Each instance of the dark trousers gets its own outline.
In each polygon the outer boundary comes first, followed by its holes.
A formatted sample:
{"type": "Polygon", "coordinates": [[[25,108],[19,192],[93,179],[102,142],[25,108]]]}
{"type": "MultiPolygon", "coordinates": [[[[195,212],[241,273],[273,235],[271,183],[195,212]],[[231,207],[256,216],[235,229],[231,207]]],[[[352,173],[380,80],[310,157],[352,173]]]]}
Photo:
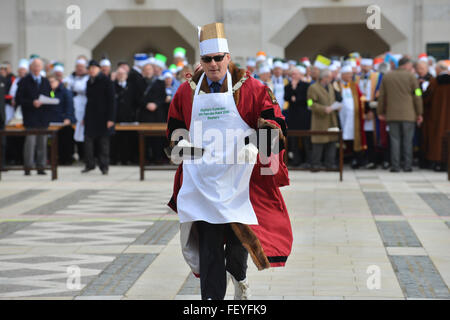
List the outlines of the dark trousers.
{"type": "Polygon", "coordinates": [[[8,163],[17,165],[21,163],[23,163],[23,153],[25,137],[23,136],[7,136],[6,139],[6,160],[8,163]]]}
{"type": "Polygon", "coordinates": [[[354,151],[354,140],[344,140],[346,151],[344,155],[344,157],[348,156],[348,158],[351,161],[352,165],[362,165],[364,161],[364,155],[365,155],[364,151],[354,151]]]}
{"type": "Polygon", "coordinates": [[[59,164],[72,164],[73,160],[74,148],[74,138],[73,140],[74,131],[71,126],[65,126],[58,131],[58,159],[59,164]]]}
{"type": "Polygon", "coordinates": [[[129,163],[138,163],[138,137],[137,132],[125,131],[123,132],[116,132],[111,138],[111,148],[110,150],[112,163],[115,164],[120,161],[123,166],[129,163]]]}
{"type": "Polygon", "coordinates": [[[147,159],[151,162],[160,161],[163,159],[164,138],[154,137],[147,137],[146,140],[146,155],[147,159]]]}
{"type": "Polygon", "coordinates": [[[109,136],[105,135],[106,136],[95,137],[95,138],[87,136],[86,135],[84,143],[85,153],[85,158],[86,168],[95,168],[95,150],[97,150],[98,160],[99,166],[101,170],[108,170],[109,166],[109,151],[110,147],[109,136]]]}
{"type": "Polygon", "coordinates": [[[203,300],[211,299],[216,300],[223,300],[225,296],[227,283],[226,270],[238,281],[244,280],[246,276],[248,253],[234,233],[229,224],[211,224],[204,221],[197,221],[196,224],[199,236],[200,272],[201,294],[203,300]]]}
{"type": "Polygon", "coordinates": [[[393,169],[400,169],[400,165],[402,157],[404,160],[404,169],[408,169],[412,168],[413,156],[413,141],[415,126],[415,122],[399,121],[394,121],[392,122],[388,122],[389,128],[390,143],[391,155],[391,165],[393,169]]]}
{"type": "Polygon", "coordinates": [[[375,148],[374,136],[374,132],[372,131],[365,131],[367,144],[367,159],[368,163],[379,164],[380,162],[378,155],[375,148]]]}
{"type": "Polygon", "coordinates": [[[293,158],[293,165],[297,165],[301,163],[301,162],[309,164],[311,164],[312,151],[312,147],[311,138],[307,136],[301,137],[290,136],[289,138],[288,136],[288,141],[289,151],[293,152],[294,157],[293,158]],[[303,154],[299,151],[301,151],[298,146],[300,137],[302,142],[303,150],[303,154]]]}
{"type": "Polygon", "coordinates": [[[312,160],[312,166],[315,167],[320,167],[321,165],[322,155],[324,155],[324,166],[327,168],[333,168],[336,164],[336,159],[335,161],[336,155],[336,150],[337,150],[335,141],[327,143],[313,143],[312,160]]]}

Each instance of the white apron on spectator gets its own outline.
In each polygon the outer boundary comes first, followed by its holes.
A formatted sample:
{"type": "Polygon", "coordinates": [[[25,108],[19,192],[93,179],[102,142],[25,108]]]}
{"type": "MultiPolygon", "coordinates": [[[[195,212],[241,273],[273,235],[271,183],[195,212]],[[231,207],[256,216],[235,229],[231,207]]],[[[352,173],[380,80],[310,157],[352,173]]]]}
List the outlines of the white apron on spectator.
{"type": "Polygon", "coordinates": [[[182,186],[177,197],[177,208],[181,224],[196,221],[205,221],[216,224],[235,222],[253,225],[258,223],[254,210],[249,197],[249,185],[254,163],[236,164],[237,155],[244,145],[236,141],[244,141],[244,137],[248,136],[251,129],[240,116],[233,98],[232,89],[231,75],[227,73],[228,92],[222,93],[198,94],[205,74],[201,76],[194,95],[189,133],[191,143],[195,146],[205,150],[202,158],[197,160],[183,162],[183,179],[182,186]],[[223,148],[217,148],[217,144],[221,142],[216,140],[217,135],[222,136],[223,148]],[[227,139],[227,130],[240,133],[233,135],[233,139],[227,139]],[[199,122],[201,125],[201,132],[197,131],[199,122]],[[214,159],[207,156],[213,155],[214,159]]]}
{"type": "Polygon", "coordinates": [[[76,76],[72,75],[68,81],[68,87],[76,94],[73,99],[74,105],[74,110],[76,121],[76,126],[74,134],[74,140],[78,142],[84,142],[84,125],[81,124],[85,114],[85,110],[87,102],[86,92],[87,82],[89,78],[89,75],[80,76],[76,76]]]}
{"type": "Polygon", "coordinates": [[[342,100],[343,108],[339,112],[340,122],[341,120],[341,125],[343,133],[343,140],[354,140],[354,103],[351,88],[342,88],[342,94],[343,102],[342,100]]]}
{"type": "Polygon", "coordinates": [[[284,102],[284,93],[285,87],[284,82],[282,77],[276,78],[275,75],[272,79],[274,91],[274,94],[280,108],[280,110],[283,110],[284,102]]]}

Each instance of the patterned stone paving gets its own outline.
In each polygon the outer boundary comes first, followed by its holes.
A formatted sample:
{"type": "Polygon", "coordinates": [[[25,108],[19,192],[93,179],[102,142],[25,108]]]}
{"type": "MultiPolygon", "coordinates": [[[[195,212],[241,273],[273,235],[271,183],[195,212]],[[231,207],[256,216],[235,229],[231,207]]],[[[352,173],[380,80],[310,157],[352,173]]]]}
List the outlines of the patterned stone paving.
{"type": "Polygon", "coordinates": [[[365,192],[364,195],[368,203],[370,209],[373,215],[400,215],[402,214],[400,210],[396,204],[387,192],[365,192]]]}
{"type": "Polygon", "coordinates": [[[377,221],[376,223],[385,247],[420,247],[422,246],[419,240],[407,221],[377,221]]]}
{"type": "Polygon", "coordinates": [[[419,195],[435,212],[437,214],[440,216],[450,216],[450,198],[448,195],[441,193],[419,193],[419,195]]]}
{"type": "Polygon", "coordinates": [[[439,273],[428,256],[389,256],[393,265],[403,291],[407,297],[414,298],[427,298],[450,299],[450,293],[447,286],[441,277],[439,273]]]}
{"type": "MultiPolygon", "coordinates": [[[[193,276],[182,258],[179,241],[179,227],[176,215],[166,206],[171,194],[174,171],[151,171],[146,174],[146,181],[140,182],[136,167],[112,167],[108,176],[102,176],[100,172],[80,176],[78,167],[61,167],[57,182],[35,175],[25,178],[21,172],[4,172],[0,186],[0,299],[45,298],[86,299],[200,299],[199,279],[193,276]]],[[[254,299],[449,299],[450,269],[450,232],[449,205],[450,185],[445,174],[418,170],[411,173],[392,174],[382,170],[345,170],[344,182],[340,183],[336,174],[323,172],[316,174],[300,171],[290,172],[291,186],[281,189],[291,217],[294,240],[292,253],[285,268],[276,268],[258,272],[250,261],[248,275],[254,299]],[[372,287],[376,275],[380,286],[372,287]]],[[[229,281],[226,299],[232,299],[234,289],[229,281]]]]}

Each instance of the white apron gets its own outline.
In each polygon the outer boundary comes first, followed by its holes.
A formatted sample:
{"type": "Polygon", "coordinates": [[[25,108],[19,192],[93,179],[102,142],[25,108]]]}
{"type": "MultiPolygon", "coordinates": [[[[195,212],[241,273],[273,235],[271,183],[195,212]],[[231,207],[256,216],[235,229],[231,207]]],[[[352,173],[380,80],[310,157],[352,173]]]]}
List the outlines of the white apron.
{"type": "Polygon", "coordinates": [[[87,82],[90,76],[86,75],[82,77],[76,76],[72,76],[71,83],[69,84],[72,91],[76,93],[76,95],[73,99],[74,105],[74,109],[75,117],[77,122],[74,134],[74,140],[78,142],[84,142],[84,125],[81,125],[81,121],[83,120],[85,114],[85,110],[87,101],[86,92],[87,82]]]}
{"type": "Polygon", "coordinates": [[[285,88],[284,81],[282,77],[278,78],[273,77],[272,79],[274,92],[275,97],[278,103],[281,110],[283,109],[284,103],[284,92],[285,88]]]}
{"type": "MultiPolygon", "coordinates": [[[[360,82],[359,86],[361,90],[367,101],[369,101],[372,99],[371,94],[372,85],[370,77],[370,73],[366,79],[361,79],[360,82]]],[[[371,121],[364,121],[364,131],[374,131],[374,125],[375,119],[371,121]]]]}
{"type": "Polygon", "coordinates": [[[240,116],[233,98],[231,76],[228,72],[227,76],[228,92],[224,93],[198,94],[205,74],[201,76],[194,95],[189,133],[190,140],[193,145],[205,149],[203,157],[197,160],[183,160],[183,181],[177,197],[177,209],[180,220],[180,235],[183,255],[193,272],[199,274],[198,237],[195,229],[191,229],[194,221],[205,221],[216,224],[235,222],[253,225],[258,223],[249,195],[249,184],[254,165],[254,163],[246,163],[238,164],[234,162],[227,165],[227,159],[237,159],[237,155],[244,145],[238,144],[237,141],[244,141],[244,137],[249,135],[251,129],[240,116]],[[227,130],[240,130],[239,137],[235,138],[233,142],[225,143],[227,130]],[[220,141],[213,138],[209,139],[208,133],[217,138],[217,134],[222,135],[223,148],[216,148],[220,141]],[[208,155],[214,155],[215,159],[210,159],[208,155]],[[198,130],[201,122],[202,131],[198,130]]]}
{"type": "Polygon", "coordinates": [[[350,88],[342,88],[342,94],[343,102],[342,100],[343,108],[339,111],[339,115],[343,132],[343,140],[354,140],[354,105],[352,92],[350,88]]]}

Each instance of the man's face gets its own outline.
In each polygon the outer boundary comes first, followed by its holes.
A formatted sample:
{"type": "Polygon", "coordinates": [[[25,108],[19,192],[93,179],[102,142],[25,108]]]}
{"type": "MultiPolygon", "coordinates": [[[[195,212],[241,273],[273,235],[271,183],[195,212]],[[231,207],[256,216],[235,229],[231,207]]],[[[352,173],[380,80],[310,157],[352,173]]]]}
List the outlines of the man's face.
{"type": "Polygon", "coordinates": [[[282,68],[278,67],[275,67],[273,70],[273,72],[274,76],[278,78],[278,77],[282,76],[283,71],[282,68]]]}
{"type": "Polygon", "coordinates": [[[363,73],[369,73],[371,70],[371,66],[361,65],[361,69],[363,73]]]}
{"type": "Polygon", "coordinates": [[[92,77],[96,77],[100,71],[100,68],[97,66],[90,66],[88,70],[89,76],[92,77]]]}
{"type": "Polygon", "coordinates": [[[106,75],[109,75],[111,71],[111,67],[109,66],[102,66],[101,69],[102,73],[106,75]]]}
{"type": "Polygon", "coordinates": [[[27,74],[28,70],[29,69],[23,68],[19,68],[18,71],[18,75],[21,79],[22,78],[27,74]]]}
{"type": "Polygon", "coordinates": [[[122,69],[128,74],[130,70],[130,68],[128,64],[122,64],[118,67],[122,69]]]}
{"type": "Polygon", "coordinates": [[[231,59],[229,53],[216,53],[212,54],[209,54],[202,57],[223,57],[222,61],[215,61],[213,58],[210,62],[206,62],[201,59],[200,63],[208,78],[213,81],[218,81],[222,79],[225,75],[228,69],[228,66],[231,59]]]}
{"type": "Polygon", "coordinates": [[[43,62],[39,59],[34,59],[30,66],[30,70],[33,75],[38,76],[39,76],[41,72],[43,69],[43,62]]]}
{"type": "Polygon", "coordinates": [[[416,66],[416,71],[418,74],[418,75],[422,77],[426,75],[428,71],[428,66],[426,62],[418,62],[416,66]]]}
{"type": "Polygon", "coordinates": [[[314,67],[313,65],[311,72],[311,77],[315,80],[317,80],[319,77],[320,73],[320,69],[318,67],[314,67]]]}
{"type": "Polygon", "coordinates": [[[324,77],[322,78],[321,83],[323,85],[327,85],[331,83],[332,79],[331,72],[329,73],[324,77]]]}
{"type": "Polygon", "coordinates": [[[271,77],[271,73],[270,72],[267,72],[259,74],[260,79],[264,82],[266,82],[270,81],[271,77]]]}
{"type": "Polygon", "coordinates": [[[154,74],[154,69],[152,65],[150,64],[146,64],[142,69],[142,76],[145,78],[152,78],[154,74]]]}
{"type": "Polygon", "coordinates": [[[116,77],[119,82],[122,82],[127,80],[127,76],[128,76],[126,71],[125,68],[120,67],[120,68],[117,69],[116,73],[116,77]]]}
{"type": "Polygon", "coordinates": [[[83,64],[77,64],[75,68],[75,72],[77,75],[81,75],[86,74],[86,66],[83,64]]]}
{"type": "Polygon", "coordinates": [[[341,74],[341,79],[345,82],[350,82],[352,79],[352,75],[354,75],[350,72],[346,72],[341,74]]]}
{"type": "Polygon", "coordinates": [[[6,67],[2,67],[1,69],[0,67],[0,74],[2,77],[6,77],[7,75],[7,69],[6,67]]]}
{"type": "Polygon", "coordinates": [[[153,66],[153,71],[156,76],[161,76],[163,70],[160,66],[154,65],[153,66]]]}

